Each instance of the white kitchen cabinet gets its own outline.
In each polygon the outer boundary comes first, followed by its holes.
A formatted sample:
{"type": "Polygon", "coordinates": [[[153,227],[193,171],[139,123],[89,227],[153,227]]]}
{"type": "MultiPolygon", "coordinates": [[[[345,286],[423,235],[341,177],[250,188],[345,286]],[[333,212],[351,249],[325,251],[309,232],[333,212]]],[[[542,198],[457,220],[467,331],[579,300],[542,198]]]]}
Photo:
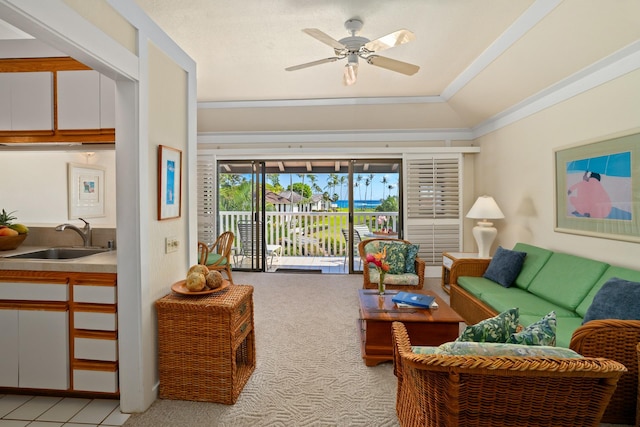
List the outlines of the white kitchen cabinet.
{"type": "Polygon", "coordinates": [[[115,82],[93,70],[79,70],[77,71],[61,71],[57,73],[57,97],[58,129],[62,130],[115,128],[115,82]]]}
{"type": "Polygon", "coordinates": [[[51,311],[40,309],[28,310],[0,309],[0,369],[0,386],[7,387],[34,388],[65,390],[69,388],[69,365],[68,312],[61,310],[51,311]]]}
{"type": "Polygon", "coordinates": [[[53,130],[53,72],[13,72],[11,73],[0,73],[0,130],[13,130],[17,131],[34,130],[53,130]]]}
{"type": "Polygon", "coordinates": [[[0,387],[18,387],[18,368],[19,364],[18,360],[19,356],[18,343],[18,310],[10,309],[0,309],[0,337],[0,387]]]}
{"type": "Polygon", "coordinates": [[[19,335],[19,387],[64,390],[68,390],[70,371],[69,364],[68,311],[20,310],[18,323],[19,335]]]}

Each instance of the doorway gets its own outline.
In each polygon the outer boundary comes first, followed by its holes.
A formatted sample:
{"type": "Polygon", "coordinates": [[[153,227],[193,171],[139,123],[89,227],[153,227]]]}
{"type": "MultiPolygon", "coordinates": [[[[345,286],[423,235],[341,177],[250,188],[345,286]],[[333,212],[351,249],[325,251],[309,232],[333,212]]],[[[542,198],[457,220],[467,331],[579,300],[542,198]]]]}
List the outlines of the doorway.
{"type": "Polygon", "coordinates": [[[320,159],[302,160],[267,160],[263,161],[221,160],[217,161],[217,231],[232,230],[236,236],[234,247],[234,269],[248,271],[273,271],[316,272],[335,274],[359,273],[362,268],[357,246],[360,241],[379,235],[402,237],[402,161],[398,159],[320,159]]]}

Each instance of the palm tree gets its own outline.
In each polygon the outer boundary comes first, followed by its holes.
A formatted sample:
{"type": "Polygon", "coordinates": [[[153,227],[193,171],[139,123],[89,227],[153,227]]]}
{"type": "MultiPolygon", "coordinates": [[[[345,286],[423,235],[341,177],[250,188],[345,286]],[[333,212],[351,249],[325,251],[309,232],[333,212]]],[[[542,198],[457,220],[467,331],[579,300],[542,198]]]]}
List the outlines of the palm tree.
{"type": "Polygon", "coordinates": [[[343,189],[344,187],[347,183],[347,178],[345,175],[341,175],[339,178],[340,190],[340,200],[344,200],[343,193],[343,189]]]}
{"type": "MultiPolygon", "coordinates": [[[[367,192],[368,188],[371,184],[372,183],[370,178],[368,177],[366,178],[365,179],[365,201],[368,200],[367,197],[367,192]]],[[[364,211],[364,207],[363,205],[363,209],[364,211]]]]}
{"type": "Polygon", "coordinates": [[[386,175],[384,175],[381,180],[380,182],[383,184],[383,196],[382,198],[384,201],[385,197],[385,190],[387,186],[388,180],[386,175]]]}
{"type": "MultiPolygon", "coordinates": [[[[370,197],[372,201],[373,199],[373,184],[375,176],[372,172],[370,175],[369,173],[368,179],[371,186],[371,195],[370,197]]],[[[365,197],[366,199],[366,195],[365,193],[365,197]]]]}

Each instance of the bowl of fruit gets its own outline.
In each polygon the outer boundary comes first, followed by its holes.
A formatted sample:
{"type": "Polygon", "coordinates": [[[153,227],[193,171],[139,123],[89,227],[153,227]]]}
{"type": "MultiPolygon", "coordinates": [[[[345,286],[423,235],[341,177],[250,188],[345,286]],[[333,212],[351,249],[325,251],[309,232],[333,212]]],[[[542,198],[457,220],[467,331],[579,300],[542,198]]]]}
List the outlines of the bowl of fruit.
{"type": "Polygon", "coordinates": [[[12,250],[18,248],[23,243],[26,238],[28,233],[28,229],[25,225],[13,222],[17,219],[14,215],[15,211],[7,213],[4,208],[0,214],[0,251],[12,250]]]}

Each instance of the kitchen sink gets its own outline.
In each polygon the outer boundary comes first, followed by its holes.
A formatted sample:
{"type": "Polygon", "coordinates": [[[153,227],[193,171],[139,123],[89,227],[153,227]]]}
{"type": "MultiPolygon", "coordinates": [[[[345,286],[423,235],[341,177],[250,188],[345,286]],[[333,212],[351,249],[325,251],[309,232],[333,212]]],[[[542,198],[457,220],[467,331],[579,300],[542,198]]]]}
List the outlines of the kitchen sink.
{"type": "Polygon", "coordinates": [[[41,259],[73,259],[106,252],[111,249],[105,248],[50,248],[42,250],[5,257],[8,258],[41,259]]]}

